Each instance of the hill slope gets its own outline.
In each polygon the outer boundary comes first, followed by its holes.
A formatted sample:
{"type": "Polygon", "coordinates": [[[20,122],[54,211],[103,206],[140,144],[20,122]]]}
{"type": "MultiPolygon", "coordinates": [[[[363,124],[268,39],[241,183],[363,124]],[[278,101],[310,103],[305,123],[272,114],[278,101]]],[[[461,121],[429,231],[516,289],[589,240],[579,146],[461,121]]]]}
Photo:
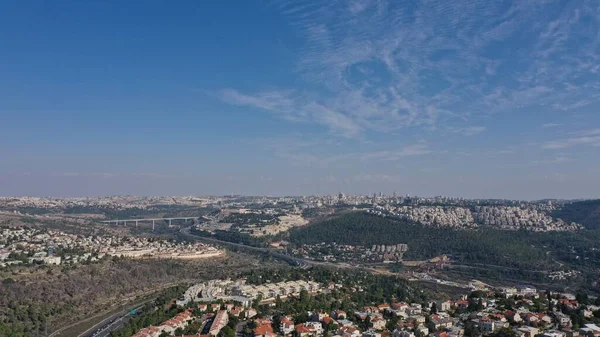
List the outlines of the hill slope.
{"type": "Polygon", "coordinates": [[[590,200],[571,203],[566,205],[560,209],[553,212],[551,215],[556,218],[560,218],[567,222],[575,222],[581,224],[588,229],[600,229],[600,199],[596,200],[590,200]]]}
{"type": "Polygon", "coordinates": [[[596,267],[600,264],[600,252],[594,250],[596,240],[600,240],[600,231],[585,231],[585,233],[559,232],[550,232],[544,233],[520,231],[511,232],[491,229],[469,230],[458,230],[427,227],[406,221],[398,221],[360,213],[351,213],[319,223],[295,229],[290,232],[290,240],[296,244],[313,244],[323,242],[334,242],[346,244],[369,246],[375,244],[389,244],[406,243],[410,248],[405,255],[405,259],[426,259],[442,254],[452,254],[457,261],[472,263],[478,263],[537,270],[556,265],[554,259],[572,265],[596,267]]]}

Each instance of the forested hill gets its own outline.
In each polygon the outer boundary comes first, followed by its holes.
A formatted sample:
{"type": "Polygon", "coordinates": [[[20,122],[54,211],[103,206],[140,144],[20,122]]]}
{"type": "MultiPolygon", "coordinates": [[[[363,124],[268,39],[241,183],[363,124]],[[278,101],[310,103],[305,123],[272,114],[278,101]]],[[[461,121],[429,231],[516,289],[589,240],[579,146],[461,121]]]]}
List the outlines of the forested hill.
{"type": "Polygon", "coordinates": [[[391,244],[406,243],[410,247],[405,256],[406,260],[430,258],[442,254],[452,254],[457,259],[465,262],[486,263],[511,267],[540,269],[556,260],[575,265],[584,265],[591,267],[600,261],[600,252],[594,250],[596,240],[600,240],[600,231],[586,231],[586,233],[560,232],[549,232],[503,231],[491,229],[469,230],[461,230],[427,227],[406,221],[392,220],[362,213],[350,213],[323,222],[292,230],[289,239],[296,244],[313,244],[323,242],[334,242],[345,244],[369,246],[375,244],[391,244]]]}
{"type": "Polygon", "coordinates": [[[571,203],[565,205],[560,209],[554,211],[551,215],[556,218],[560,218],[567,222],[575,222],[581,224],[588,229],[600,229],[600,199],[596,200],[590,200],[571,203]]]}

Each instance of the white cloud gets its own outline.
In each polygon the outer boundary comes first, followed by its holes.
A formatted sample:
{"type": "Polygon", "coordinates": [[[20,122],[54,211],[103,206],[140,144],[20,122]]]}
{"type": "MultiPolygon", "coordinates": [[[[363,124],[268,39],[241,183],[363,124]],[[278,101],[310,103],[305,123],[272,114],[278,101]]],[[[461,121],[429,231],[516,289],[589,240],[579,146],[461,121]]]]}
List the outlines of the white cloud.
{"type": "Polygon", "coordinates": [[[306,151],[302,152],[295,148],[290,149],[278,147],[275,147],[275,156],[286,161],[293,166],[306,167],[317,167],[326,168],[333,164],[340,163],[373,162],[394,162],[409,157],[422,156],[435,153],[423,142],[408,145],[395,149],[389,149],[373,151],[340,153],[332,154],[315,154],[319,149],[313,149],[310,153],[306,151]]]}
{"type": "Polygon", "coordinates": [[[599,136],[600,134],[600,128],[597,129],[587,130],[579,132],[576,134],[583,136],[599,136]]]}
{"type": "Polygon", "coordinates": [[[421,109],[413,107],[397,93],[391,90],[388,95],[366,98],[362,90],[349,91],[338,97],[319,100],[311,98],[306,94],[302,94],[295,91],[269,91],[250,94],[245,94],[231,88],[220,90],[219,95],[220,99],[229,104],[252,107],[268,111],[292,121],[311,122],[326,126],[333,133],[350,138],[359,136],[365,130],[388,132],[411,126],[433,126],[437,120],[438,112],[434,106],[426,106],[421,109]]]}
{"type": "Polygon", "coordinates": [[[537,107],[546,110],[577,111],[600,101],[600,78],[588,75],[600,69],[600,38],[589,38],[594,35],[600,37],[600,9],[594,1],[584,0],[573,2],[516,2],[508,6],[503,1],[471,0],[416,2],[405,6],[393,1],[353,0],[342,6],[333,1],[306,3],[282,0],[274,6],[305,41],[298,54],[296,73],[310,85],[301,91],[284,89],[243,93],[227,88],[221,95],[224,100],[237,105],[251,106],[276,113],[287,119],[320,124],[327,127],[332,133],[348,137],[356,137],[369,131],[390,132],[409,127],[432,129],[454,124],[458,134],[473,135],[486,131],[483,126],[469,126],[474,116],[505,112],[510,113],[524,108],[537,107]]]}
{"type": "Polygon", "coordinates": [[[552,128],[560,126],[562,124],[554,123],[546,123],[541,125],[542,128],[552,128]]]}
{"type": "Polygon", "coordinates": [[[542,146],[544,149],[553,150],[569,148],[580,145],[600,146],[600,129],[585,131],[579,133],[580,136],[563,139],[547,142],[542,146]]]}
{"type": "Polygon", "coordinates": [[[315,101],[309,99],[293,91],[273,91],[263,92],[256,94],[243,94],[233,89],[225,89],[220,91],[220,98],[224,101],[231,104],[243,106],[248,106],[268,111],[280,115],[284,118],[294,121],[311,121],[326,126],[334,133],[349,137],[357,136],[361,132],[362,128],[356,120],[349,116],[327,107],[315,101]]]}
{"type": "Polygon", "coordinates": [[[483,126],[468,126],[470,127],[458,128],[448,128],[451,132],[460,134],[466,136],[471,136],[479,134],[484,132],[488,129],[487,128],[483,126]]]}
{"type": "Polygon", "coordinates": [[[568,157],[564,156],[558,156],[553,158],[544,160],[536,160],[531,162],[532,164],[539,165],[554,165],[567,163],[572,161],[572,159],[568,157]]]}
{"type": "Polygon", "coordinates": [[[251,106],[262,109],[283,114],[286,117],[291,118],[297,114],[295,110],[299,97],[292,98],[293,91],[267,91],[254,95],[246,95],[241,93],[234,89],[224,89],[220,91],[220,98],[224,101],[231,104],[243,106],[251,106]]]}
{"type": "Polygon", "coordinates": [[[364,160],[374,160],[395,161],[405,157],[426,155],[432,153],[432,152],[425,143],[420,143],[406,146],[398,150],[389,150],[366,153],[358,155],[364,160]]]}

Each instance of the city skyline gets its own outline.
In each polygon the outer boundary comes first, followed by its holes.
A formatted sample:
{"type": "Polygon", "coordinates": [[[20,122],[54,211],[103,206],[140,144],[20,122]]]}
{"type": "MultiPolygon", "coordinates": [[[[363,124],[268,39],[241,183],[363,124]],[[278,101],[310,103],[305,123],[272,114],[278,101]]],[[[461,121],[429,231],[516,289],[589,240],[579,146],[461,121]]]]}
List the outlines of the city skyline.
{"type": "Polygon", "coordinates": [[[0,159],[0,195],[62,196],[137,195],[285,195],[397,193],[428,196],[447,195],[470,198],[537,199],[556,198],[575,199],[600,197],[600,75],[600,6],[594,1],[561,2],[463,1],[396,2],[382,1],[273,1],[205,3],[182,2],[175,5],[163,3],[71,2],[0,3],[0,12],[10,14],[0,21],[3,61],[0,65],[0,159]]]}

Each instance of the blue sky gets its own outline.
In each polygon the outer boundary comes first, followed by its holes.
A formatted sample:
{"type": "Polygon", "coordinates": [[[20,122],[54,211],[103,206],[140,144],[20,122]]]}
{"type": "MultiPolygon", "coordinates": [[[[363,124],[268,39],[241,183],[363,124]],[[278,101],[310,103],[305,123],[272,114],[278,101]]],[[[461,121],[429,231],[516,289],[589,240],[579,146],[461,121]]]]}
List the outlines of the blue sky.
{"type": "Polygon", "coordinates": [[[396,192],[403,194],[532,199],[600,197],[600,3],[591,0],[565,1],[384,1],[104,1],[2,1],[0,9],[0,195],[85,196],[123,194],[149,195],[248,194],[291,195],[302,194],[396,192]]]}

